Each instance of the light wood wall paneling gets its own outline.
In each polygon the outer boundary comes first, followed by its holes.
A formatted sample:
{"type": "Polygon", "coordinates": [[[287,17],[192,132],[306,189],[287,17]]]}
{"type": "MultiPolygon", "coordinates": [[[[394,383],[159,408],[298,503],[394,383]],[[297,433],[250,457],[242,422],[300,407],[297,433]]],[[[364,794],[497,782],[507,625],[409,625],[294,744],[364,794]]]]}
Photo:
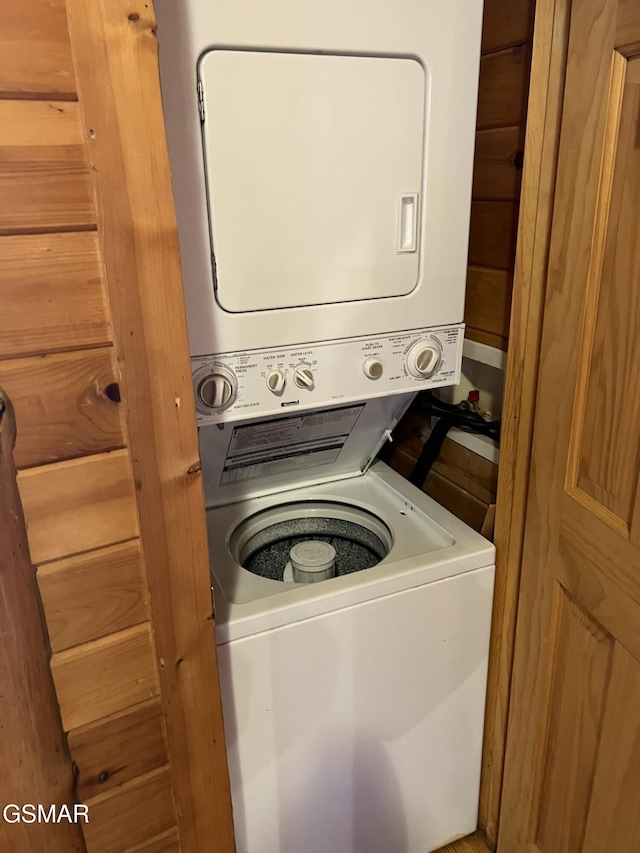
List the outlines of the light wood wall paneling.
{"type": "Polygon", "coordinates": [[[523,122],[526,111],[526,98],[530,64],[531,48],[530,44],[525,44],[481,57],[477,125],[478,130],[519,125],[523,122]]]}
{"type": "Polygon", "coordinates": [[[532,59],[524,162],[505,392],[494,541],[497,547],[497,558],[479,815],[479,823],[493,847],[497,843],[512,665],[526,499],[529,479],[530,451],[539,363],[542,314],[545,296],[549,238],[556,176],[559,134],[565,74],[569,3],[558,3],[554,0],[537,0],[534,49],[532,59]]]}
{"type": "Polygon", "coordinates": [[[96,216],[91,182],[82,138],[78,104],[74,102],[27,100],[0,100],[0,196],[4,199],[0,209],[0,234],[88,229],[95,227],[96,216]]]}
{"type": "Polygon", "coordinates": [[[509,201],[473,201],[471,211],[469,258],[469,265],[508,271],[513,268],[518,211],[517,203],[509,201]]]}
{"type": "Polygon", "coordinates": [[[502,0],[484,0],[484,8],[482,42],[482,52],[486,53],[521,44],[532,40],[535,4],[534,0],[511,0],[507,3],[502,0]]]}
{"type": "Polygon", "coordinates": [[[495,503],[497,482],[497,465],[452,440],[447,440],[437,461],[434,465],[433,470],[486,504],[495,503]]]}
{"type": "MultiPolygon", "coordinates": [[[[0,798],[2,805],[32,803],[67,805],[73,804],[73,775],[71,761],[66,750],[57,702],[51,677],[46,629],[42,616],[34,570],[31,564],[12,455],[15,438],[15,421],[11,404],[0,388],[0,529],[2,533],[0,564],[2,591],[0,598],[0,726],[0,764],[2,771],[0,798]]],[[[5,853],[23,853],[27,850],[49,851],[54,850],[83,851],[80,825],[64,822],[57,824],[11,824],[4,820],[0,824],[0,849],[5,853]]]]}
{"type": "Polygon", "coordinates": [[[476,140],[472,195],[475,200],[514,200],[519,197],[523,158],[523,133],[521,127],[515,126],[479,131],[476,135],[476,140]]]}
{"type": "Polygon", "coordinates": [[[508,343],[508,339],[504,337],[498,336],[470,326],[467,326],[465,330],[465,338],[505,351],[507,350],[508,343]]]}
{"type": "Polygon", "coordinates": [[[33,562],[38,564],[134,538],[138,535],[135,491],[128,449],[23,470],[19,473],[18,482],[24,509],[33,562]]]}
{"type": "MultiPolygon", "coordinates": [[[[464,447],[447,437],[444,442],[440,453],[433,467],[435,471],[486,503],[495,503],[497,480],[497,465],[464,447]]],[[[419,456],[423,446],[430,433],[430,428],[426,426],[424,414],[409,411],[394,432],[394,443],[416,460],[419,456]]]]}
{"type": "Polygon", "coordinates": [[[506,339],[509,334],[509,328],[512,282],[512,274],[507,270],[496,270],[470,266],[467,275],[465,310],[465,322],[471,326],[476,326],[481,330],[506,339]]]}
{"type": "Polygon", "coordinates": [[[131,848],[125,853],[180,853],[180,847],[177,827],[173,828],[149,841],[131,848]]]}
{"type": "Polygon", "coordinates": [[[64,99],[75,99],[75,84],[64,0],[29,0],[25,4],[3,0],[0,15],[0,98],[21,98],[30,97],[64,99]]]}
{"type": "Polygon", "coordinates": [[[89,812],[89,822],[83,828],[88,853],[125,853],[140,843],[145,843],[164,832],[173,829],[175,822],[170,770],[167,766],[149,773],[102,795],[87,801],[89,812]]]}
{"type": "Polygon", "coordinates": [[[477,127],[469,258],[472,267],[486,267],[489,275],[480,277],[471,272],[468,288],[465,316],[467,338],[505,350],[507,345],[510,296],[507,277],[500,275],[500,271],[513,272],[517,223],[517,205],[523,161],[523,148],[535,0],[515,0],[507,5],[497,0],[487,0],[484,11],[482,55],[480,74],[477,127]],[[499,287],[492,291],[487,288],[491,274],[499,281],[499,287]]]}
{"type": "Polygon", "coordinates": [[[165,765],[167,757],[162,707],[160,700],[156,698],[92,724],[69,731],[68,742],[72,758],[77,767],[77,793],[79,798],[84,801],[165,765]]]}
{"type": "Polygon", "coordinates": [[[160,676],[181,842],[184,850],[234,851],[233,827],[214,639],[205,518],[183,297],[178,241],[163,120],[157,58],[156,22],[150,5],[119,0],[67,0],[76,75],[100,215],[98,224],[123,376],[128,433],[137,483],[142,542],[148,573],[156,653],[161,663],[160,676]]]}
{"type": "MultiPolygon", "coordinates": [[[[480,531],[490,505],[433,470],[429,474],[422,490],[429,496],[460,518],[476,530],[480,531]]],[[[395,447],[391,453],[389,464],[404,477],[408,476],[415,463],[415,458],[400,447],[395,447]]]]}
{"type": "Polygon", "coordinates": [[[444,506],[476,531],[480,531],[484,522],[488,508],[488,504],[455,483],[451,481],[432,469],[428,476],[424,488],[425,493],[431,497],[438,503],[444,506]]]}
{"type": "Polygon", "coordinates": [[[96,233],[72,233],[10,236],[0,236],[0,303],[2,314],[0,329],[0,358],[22,356],[110,344],[112,338],[107,317],[98,242],[96,233]]]}
{"type": "Polygon", "coordinates": [[[56,652],[79,645],[148,620],[149,613],[145,571],[139,541],[134,540],[43,565],[38,572],[38,583],[45,611],[52,650],[56,652]]]}
{"type": "Polygon", "coordinates": [[[54,655],[50,661],[65,731],[70,731],[121,711],[158,695],[159,689],[150,623],[140,625],[54,655]]]}
{"type": "Polygon", "coordinates": [[[118,374],[111,349],[101,349],[7,361],[0,361],[0,381],[11,395],[15,406],[18,430],[15,454],[16,465],[21,468],[92,454],[124,447],[124,438],[119,399],[118,374]]]}

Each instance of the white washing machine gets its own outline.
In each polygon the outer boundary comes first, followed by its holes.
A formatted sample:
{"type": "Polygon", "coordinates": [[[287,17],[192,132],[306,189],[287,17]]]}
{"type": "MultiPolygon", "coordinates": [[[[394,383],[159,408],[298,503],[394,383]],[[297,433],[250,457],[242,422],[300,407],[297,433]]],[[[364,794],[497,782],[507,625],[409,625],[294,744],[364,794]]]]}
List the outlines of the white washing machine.
{"type": "Polygon", "coordinates": [[[370,461],[412,397],[400,395],[285,416],[201,429],[219,663],[238,853],[400,853],[425,853],[476,829],[494,566],[494,546],[382,463],[370,461]],[[318,582],[296,583],[290,563],[301,543],[333,551],[333,577],[318,582]]]}

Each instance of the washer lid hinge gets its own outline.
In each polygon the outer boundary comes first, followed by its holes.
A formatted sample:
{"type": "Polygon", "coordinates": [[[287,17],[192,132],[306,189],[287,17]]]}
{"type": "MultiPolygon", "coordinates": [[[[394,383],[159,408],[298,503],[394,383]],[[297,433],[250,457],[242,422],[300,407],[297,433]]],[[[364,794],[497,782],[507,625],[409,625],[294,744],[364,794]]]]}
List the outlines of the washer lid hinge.
{"type": "MultiPolygon", "coordinates": [[[[378,453],[387,441],[391,442],[393,441],[392,428],[384,429],[384,432],[375,446],[373,451],[363,467],[361,473],[364,474],[376,459],[378,453]]],[[[394,420],[394,427],[397,422],[397,420],[394,420]]]]}
{"type": "Polygon", "coordinates": [[[197,83],[198,108],[201,122],[204,123],[205,119],[205,110],[203,88],[202,82],[199,80],[197,83]]]}

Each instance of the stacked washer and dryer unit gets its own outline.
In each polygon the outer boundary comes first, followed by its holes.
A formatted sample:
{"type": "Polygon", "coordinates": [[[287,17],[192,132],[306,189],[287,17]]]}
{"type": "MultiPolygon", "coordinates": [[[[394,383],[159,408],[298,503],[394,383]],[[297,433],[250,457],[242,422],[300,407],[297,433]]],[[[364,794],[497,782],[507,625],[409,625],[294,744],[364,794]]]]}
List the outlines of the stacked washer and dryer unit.
{"type": "Polygon", "coordinates": [[[162,87],[177,209],[208,520],[218,653],[238,853],[425,853],[475,829],[476,824],[495,550],[484,539],[374,458],[417,391],[457,383],[459,376],[482,4],[474,0],[157,0],[162,87]]]}

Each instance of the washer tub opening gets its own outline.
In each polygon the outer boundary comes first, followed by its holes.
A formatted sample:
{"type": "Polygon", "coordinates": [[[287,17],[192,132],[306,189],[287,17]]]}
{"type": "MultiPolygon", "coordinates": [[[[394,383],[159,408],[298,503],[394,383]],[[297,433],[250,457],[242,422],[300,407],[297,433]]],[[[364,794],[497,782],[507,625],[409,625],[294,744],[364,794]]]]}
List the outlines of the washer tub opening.
{"type": "Polygon", "coordinates": [[[302,501],[274,506],[247,518],[236,527],[230,539],[230,549],[235,560],[246,569],[256,575],[273,580],[282,581],[292,547],[309,539],[328,542],[336,550],[335,575],[340,576],[372,567],[385,558],[393,545],[393,537],[388,527],[378,516],[360,507],[334,501],[302,501]]]}

